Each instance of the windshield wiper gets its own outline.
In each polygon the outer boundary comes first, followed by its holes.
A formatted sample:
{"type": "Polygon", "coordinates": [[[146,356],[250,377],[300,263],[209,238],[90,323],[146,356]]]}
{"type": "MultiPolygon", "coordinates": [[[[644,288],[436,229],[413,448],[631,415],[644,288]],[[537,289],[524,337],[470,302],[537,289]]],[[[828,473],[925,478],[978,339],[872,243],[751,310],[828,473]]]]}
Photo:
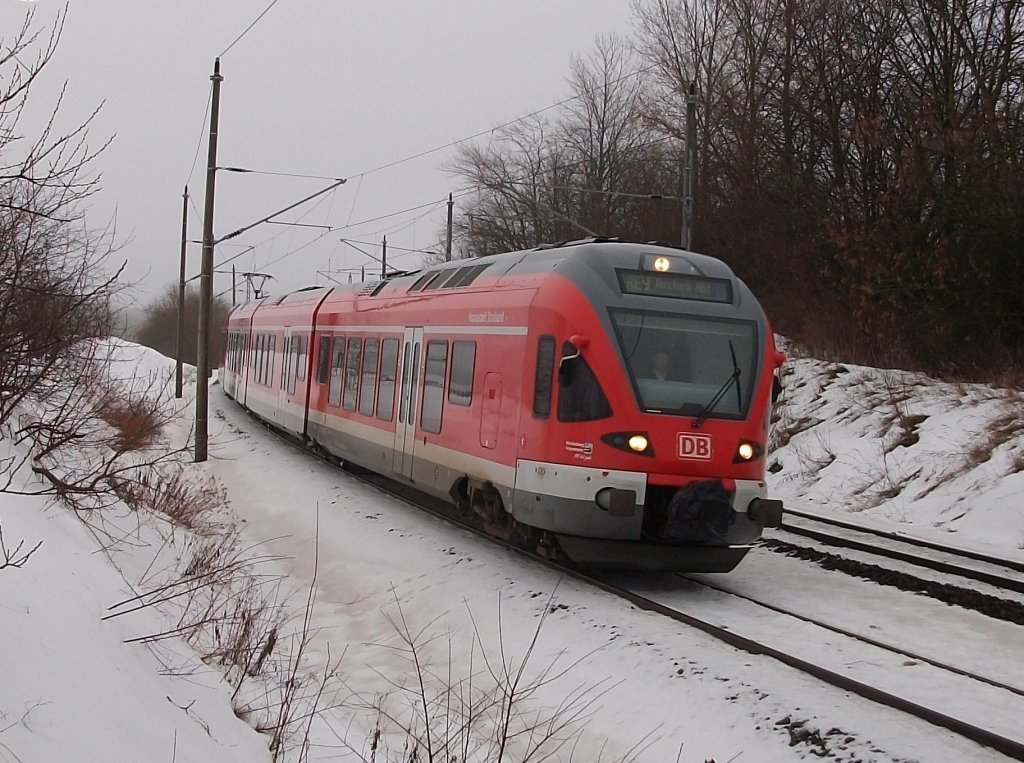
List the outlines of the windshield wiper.
{"type": "Polygon", "coordinates": [[[738,411],[742,411],[741,388],[739,382],[742,372],[738,364],[733,344],[729,339],[729,344],[731,356],[734,367],[733,372],[722,385],[709,403],[703,407],[695,419],[692,425],[693,428],[700,428],[711,412],[724,396],[731,385],[736,384],[737,402],[737,407],[738,411]]]}

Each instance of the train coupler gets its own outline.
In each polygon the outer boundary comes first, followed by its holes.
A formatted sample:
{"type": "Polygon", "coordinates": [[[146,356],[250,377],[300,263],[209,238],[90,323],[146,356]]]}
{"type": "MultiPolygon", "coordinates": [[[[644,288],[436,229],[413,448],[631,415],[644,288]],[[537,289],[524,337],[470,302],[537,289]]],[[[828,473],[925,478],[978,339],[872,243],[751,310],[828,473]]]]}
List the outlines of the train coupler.
{"type": "Polygon", "coordinates": [[[760,498],[755,498],[749,503],[746,515],[763,527],[780,527],[782,523],[783,511],[783,502],[780,500],[760,498]]]}

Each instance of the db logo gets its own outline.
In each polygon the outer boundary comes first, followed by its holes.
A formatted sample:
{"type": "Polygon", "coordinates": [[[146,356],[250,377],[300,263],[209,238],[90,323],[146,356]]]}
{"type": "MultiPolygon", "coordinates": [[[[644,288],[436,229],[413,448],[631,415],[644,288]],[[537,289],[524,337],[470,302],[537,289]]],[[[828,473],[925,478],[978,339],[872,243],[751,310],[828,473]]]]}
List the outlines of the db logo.
{"type": "Polygon", "coordinates": [[[681,433],[678,436],[678,454],[680,458],[688,459],[709,460],[712,458],[712,438],[707,435],[700,435],[681,433]]]}

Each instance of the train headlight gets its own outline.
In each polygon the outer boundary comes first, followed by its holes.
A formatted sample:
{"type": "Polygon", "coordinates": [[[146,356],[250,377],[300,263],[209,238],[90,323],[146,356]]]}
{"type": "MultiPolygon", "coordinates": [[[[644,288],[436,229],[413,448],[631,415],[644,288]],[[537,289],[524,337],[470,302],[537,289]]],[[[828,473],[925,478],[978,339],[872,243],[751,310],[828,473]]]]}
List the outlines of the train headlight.
{"type": "Polygon", "coordinates": [[[763,446],[759,443],[750,441],[741,441],[737,447],[733,461],[736,463],[750,462],[758,458],[763,454],[764,450],[763,446]]]}
{"type": "Polygon", "coordinates": [[[654,262],[654,269],[658,272],[666,272],[670,270],[671,265],[671,261],[666,257],[658,257],[654,262]]]}
{"type": "Polygon", "coordinates": [[[638,434],[630,437],[628,441],[628,446],[635,452],[641,453],[647,450],[649,446],[649,442],[646,436],[638,434]]]}
{"type": "Polygon", "coordinates": [[[633,432],[618,432],[605,434],[600,438],[604,443],[616,449],[648,457],[654,457],[654,452],[647,433],[633,432]]]}

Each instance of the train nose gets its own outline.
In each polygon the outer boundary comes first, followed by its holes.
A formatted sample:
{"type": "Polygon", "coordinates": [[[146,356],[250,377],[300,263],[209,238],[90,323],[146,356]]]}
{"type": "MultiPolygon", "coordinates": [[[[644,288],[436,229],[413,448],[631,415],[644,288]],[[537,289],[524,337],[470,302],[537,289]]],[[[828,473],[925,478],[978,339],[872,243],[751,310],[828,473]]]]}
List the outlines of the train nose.
{"type": "Polygon", "coordinates": [[[730,495],[719,480],[706,480],[692,483],[681,488],[674,494],[668,505],[665,523],[662,534],[666,540],[691,543],[724,543],[727,532],[735,520],[735,511],[730,501],[730,495]]]}

